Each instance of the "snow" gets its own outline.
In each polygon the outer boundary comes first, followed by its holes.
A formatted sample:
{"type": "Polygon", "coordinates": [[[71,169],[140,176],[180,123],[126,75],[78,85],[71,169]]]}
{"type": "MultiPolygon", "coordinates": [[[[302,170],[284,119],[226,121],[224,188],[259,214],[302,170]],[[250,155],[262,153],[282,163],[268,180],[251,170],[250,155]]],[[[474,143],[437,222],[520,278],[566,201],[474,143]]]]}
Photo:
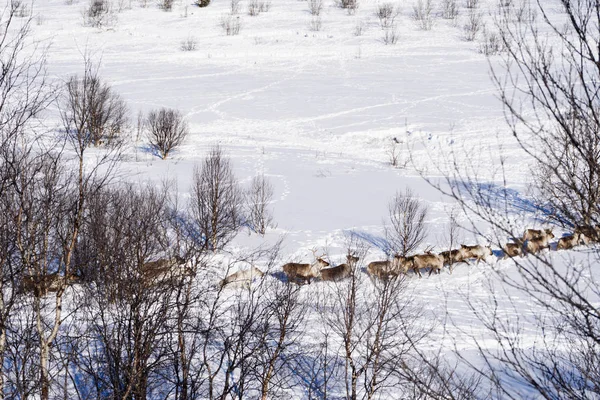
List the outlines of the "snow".
{"type": "MultiPolygon", "coordinates": [[[[381,245],[388,201],[396,193],[410,187],[429,207],[429,234],[422,247],[435,246],[436,251],[445,250],[445,230],[452,201],[426,183],[419,174],[420,167],[437,183],[452,153],[460,155],[459,160],[477,165],[480,179],[493,184],[498,179],[497,160],[505,155],[508,183],[522,199],[529,180],[528,161],[508,133],[496,88],[490,78],[490,65],[498,65],[494,57],[488,59],[477,51],[478,42],[464,42],[460,29],[439,18],[431,31],[420,31],[410,18],[411,3],[402,4],[402,13],[398,18],[399,42],[395,45],[384,46],[375,12],[376,0],[362,0],[355,16],[326,1],[319,33],[311,31],[307,2],[292,0],[273,0],[269,11],[254,17],[247,15],[245,2],[241,2],[241,30],[238,36],[225,36],[218,22],[229,9],[229,1],[215,0],[204,10],[178,0],[171,12],[161,11],[153,1],[144,9],[136,1],[124,2],[126,9],[116,14],[117,22],[101,29],[84,26],[82,14],[86,1],[47,0],[32,7],[39,23],[33,25],[33,36],[48,46],[48,73],[59,82],[83,71],[84,54],[101,63],[100,74],[127,101],[133,115],[163,106],[181,109],[191,126],[191,136],[165,161],[148,152],[145,140],[128,146],[119,174],[138,182],[176,180],[181,199],[188,199],[194,166],[201,162],[211,145],[222,144],[241,183],[246,185],[255,174],[264,173],[274,185],[275,195],[272,205],[277,226],[263,238],[243,230],[230,247],[234,253],[284,237],[282,264],[290,260],[307,262],[312,248],[326,250],[334,265],[344,260],[346,235],[351,231],[369,240],[371,248],[365,263],[385,257],[381,245]],[[389,166],[387,151],[394,137],[403,143],[401,157],[406,160],[411,150],[414,162],[399,170],[389,166]],[[181,51],[180,42],[190,37],[198,43],[196,51],[181,51]],[[359,21],[366,27],[362,36],[355,36],[352,32],[359,21]]],[[[446,315],[453,324],[433,331],[432,346],[441,345],[450,356],[455,337],[476,335],[483,346],[496,346],[469,310],[464,298],[485,300],[489,294],[488,279],[496,269],[515,275],[516,264],[491,257],[488,264],[457,266],[452,276],[448,272],[419,279],[411,275],[409,285],[434,321],[441,324],[446,315]]],[[[533,319],[541,308],[512,291],[522,319],[533,319]]],[[[459,341],[459,350],[476,360],[477,353],[470,340],[459,341]]],[[[523,346],[531,346],[541,334],[533,329],[521,338],[523,346]]],[[[487,242],[466,232],[461,233],[466,244],[487,242]]],[[[533,224],[533,216],[525,213],[523,224],[533,224]]],[[[493,9],[495,2],[488,1],[482,10],[493,9]]],[[[503,305],[510,314],[512,305],[507,300],[503,305]]],[[[479,228],[491,236],[492,232],[483,224],[479,228]]],[[[49,110],[50,118],[57,118],[56,110],[49,110]]]]}

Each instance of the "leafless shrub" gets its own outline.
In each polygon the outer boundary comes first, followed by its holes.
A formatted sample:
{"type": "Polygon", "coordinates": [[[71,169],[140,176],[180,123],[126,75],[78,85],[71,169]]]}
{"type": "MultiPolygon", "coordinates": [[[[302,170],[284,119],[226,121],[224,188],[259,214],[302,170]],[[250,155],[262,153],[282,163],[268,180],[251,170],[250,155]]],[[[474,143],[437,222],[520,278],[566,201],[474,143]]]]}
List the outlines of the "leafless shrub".
{"type": "Polygon", "coordinates": [[[433,5],[432,0],[417,0],[417,3],[413,7],[413,12],[412,17],[413,19],[421,30],[430,30],[433,26],[434,21],[433,10],[433,5]]]}
{"type": "Polygon", "coordinates": [[[75,135],[87,145],[92,144],[97,146],[103,143],[114,143],[127,128],[129,122],[128,109],[124,101],[107,83],[102,82],[97,71],[98,67],[86,62],[86,69],[83,77],[72,76],[67,82],[62,102],[62,118],[65,129],[75,135]]]}
{"type": "Polygon", "coordinates": [[[241,21],[239,16],[235,16],[230,14],[226,14],[221,16],[220,24],[227,36],[231,36],[238,35],[240,31],[241,27],[241,21]]]}
{"type": "Polygon", "coordinates": [[[358,19],[354,27],[353,34],[356,36],[362,36],[363,32],[364,34],[365,27],[363,21],[359,20],[358,19]]]}
{"type": "Polygon", "coordinates": [[[474,8],[470,8],[467,18],[467,22],[463,26],[463,36],[466,41],[472,41],[476,38],[478,33],[483,27],[482,14],[474,8]]]}
{"type": "Polygon", "coordinates": [[[159,0],[159,8],[166,12],[168,12],[172,11],[174,0],[159,0]]]}
{"type": "Polygon", "coordinates": [[[114,14],[111,4],[109,0],[90,0],[88,6],[83,12],[84,25],[99,28],[112,25],[116,22],[116,17],[114,14]]]}
{"type": "Polygon", "coordinates": [[[270,7],[270,3],[269,1],[257,0],[250,0],[249,4],[248,5],[248,14],[252,16],[256,16],[260,13],[269,11],[270,7]]]}
{"type": "Polygon", "coordinates": [[[204,239],[204,245],[211,250],[218,250],[223,248],[236,234],[240,226],[242,212],[243,196],[233,172],[229,159],[223,155],[221,148],[217,146],[211,149],[201,168],[195,167],[192,200],[191,206],[195,220],[204,239]]]}
{"type": "Polygon", "coordinates": [[[259,0],[250,0],[248,4],[248,14],[251,16],[257,16],[259,13],[259,0]]]}
{"type": "Polygon", "coordinates": [[[468,9],[475,9],[479,7],[479,0],[465,0],[465,7],[468,9]]]}
{"type": "Polygon", "coordinates": [[[264,1],[264,0],[259,2],[259,12],[267,12],[270,10],[271,6],[271,2],[267,0],[268,1],[264,1]]]}
{"type": "Polygon", "coordinates": [[[400,11],[398,7],[394,6],[394,4],[390,3],[383,3],[377,5],[376,11],[375,13],[379,20],[382,29],[392,28],[395,24],[395,18],[399,15],[400,11]]]}
{"type": "Polygon", "coordinates": [[[497,55],[506,50],[501,36],[497,32],[488,30],[484,27],[482,34],[482,39],[479,45],[479,52],[487,56],[497,55]]]}
{"type": "Polygon", "coordinates": [[[387,147],[386,152],[390,165],[397,168],[405,168],[408,162],[408,159],[402,159],[402,153],[403,147],[401,142],[399,142],[394,138],[387,147]]]}
{"type": "Polygon", "coordinates": [[[457,2],[457,0],[442,0],[441,5],[441,14],[442,18],[450,20],[454,20],[458,17],[459,13],[459,8],[457,2]]]}
{"type": "Polygon", "coordinates": [[[308,5],[310,14],[314,16],[319,16],[323,8],[323,0],[308,0],[308,5]]]}
{"type": "Polygon", "coordinates": [[[45,22],[45,18],[42,14],[38,14],[35,19],[36,21],[36,25],[40,26],[44,24],[45,22]]]}
{"type": "Polygon", "coordinates": [[[389,204],[389,225],[385,226],[386,238],[393,253],[405,256],[409,253],[417,249],[424,239],[427,232],[425,224],[425,220],[427,213],[427,208],[414,195],[410,189],[406,189],[404,193],[397,193],[389,204]]]}
{"type": "Polygon", "coordinates": [[[274,191],[273,187],[269,181],[262,175],[258,175],[253,178],[250,186],[246,192],[246,198],[247,216],[248,222],[252,230],[262,235],[266,234],[266,229],[272,226],[273,222],[273,217],[269,207],[273,197],[274,191]]]}
{"type": "Polygon", "coordinates": [[[240,0],[231,0],[230,3],[230,13],[231,15],[235,15],[239,13],[240,9],[240,0]]]}
{"type": "Polygon", "coordinates": [[[399,38],[399,34],[396,28],[393,26],[385,30],[383,35],[382,40],[385,45],[392,45],[396,44],[399,38]]]}
{"type": "Polygon", "coordinates": [[[197,42],[195,38],[196,37],[190,36],[184,40],[180,43],[180,49],[183,51],[195,51],[197,48],[197,42]]]}
{"type": "Polygon", "coordinates": [[[318,16],[313,16],[311,19],[309,26],[309,29],[312,31],[320,31],[322,27],[322,21],[320,17],[318,16]]]}
{"type": "Polygon", "coordinates": [[[349,15],[351,15],[355,13],[358,8],[359,4],[359,0],[338,0],[338,4],[340,8],[346,9],[349,15]]]}
{"type": "Polygon", "coordinates": [[[176,110],[163,108],[157,111],[151,111],[146,119],[145,124],[149,131],[149,142],[159,154],[162,159],[166,159],[170,152],[178,146],[182,144],[189,132],[187,124],[183,118],[182,114],[176,110]]]}

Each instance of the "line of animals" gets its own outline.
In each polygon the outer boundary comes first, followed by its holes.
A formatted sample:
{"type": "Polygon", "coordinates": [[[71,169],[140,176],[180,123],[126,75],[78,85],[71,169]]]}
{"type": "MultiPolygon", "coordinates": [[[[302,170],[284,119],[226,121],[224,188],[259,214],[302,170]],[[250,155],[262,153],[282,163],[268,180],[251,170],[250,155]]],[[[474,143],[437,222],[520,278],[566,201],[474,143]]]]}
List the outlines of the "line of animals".
{"type": "MultiPolygon", "coordinates": [[[[478,263],[494,253],[490,246],[475,245],[471,246],[461,244],[460,248],[442,252],[437,255],[428,250],[423,254],[408,256],[395,255],[391,260],[373,261],[367,265],[366,272],[372,277],[382,279],[392,278],[413,271],[422,278],[421,270],[429,269],[429,274],[440,273],[444,266],[448,266],[451,274],[455,264],[475,259],[478,263]]],[[[319,278],[323,281],[336,281],[349,277],[359,260],[356,255],[348,254],[345,263],[333,267],[323,259],[324,255],[317,256],[314,251],[315,263],[286,263],[282,268],[289,282],[310,283],[312,279],[319,278]]],[[[161,259],[143,264],[142,280],[145,286],[151,286],[161,282],[167,282],[173,278],[193,275],[182,258],[177,257],[170,259],[161,259]]],[[[506,243],[502,248],[504,259],[538,253],[542,250],[550,247],[550,240],[555,237],[551,229],[536,230],[528,228],[521,239],[515,239],[513,243],[506,243]]],[[[76,274],[61,275],[56,273],[37,276],[23,275],[22,286],[23,291],[33,292],[37,296],[42,296],[78,282],[79,278],[76,274]]],[[[594,227],[588,226],[576,227],[573,234],[561,237],[556,244],[556,250],[570,249],[578,245],[600,242],[600,224],[594,227]]],[[[239,271],[229,275],[219,282],[220,287],[229,286],[249,285],[254,279],[266,275],[259,269],[253,266],[249,269],[239,271]]]]}
{"type": "MultiPolygon", "coordinates": [[[[493,254],[492,248],[488,246],[476,245],[470,246],[461,244],[460,248],[435,254],[429,251],[423,254],[408,256],[395,255],[392,260],[374,261],[367,265],[366,272],[372,277],[383,279],[388,279],[407,273],[411,270],[422,278],[421,270],[429,269],[429,276],[434,272],[439,274],[445,265],[449,266],[450,273],[452,273],[454,264],[476,260],[477,264],[493,254]]],[[[312,264],[306,263],[286,263],[282,268],[289,281],[299,283],[310,283],[312,279],[319,278],[323,281],[336,281],[349,277],[360,258],[352,254],[346,255],[346,262],[331,268],[329,263],[323,259],[324,254],[318,257],[313,249],[315,260],[312,264]]],[[[504,255],[503,259],[537,253],[546,248],[550,248],[550,240],[556,238],[551,229],[527,229],[521,239],[516,239],[511,243],[506,243],[502,248],[504,255]]],[[[595,227],[585,226],[576,227],[574,234],[561,237],[557,242],[556,249],[570,249],[581,244],[588,244],[592,242],[600,242],[600,225],[595,227]]],[[[220,282],[220,286],[231,285],[249,285],[252,280],[265,275],[261,270],[253,266],[250,269],[239,271],[228,276],[220,282]]]]}

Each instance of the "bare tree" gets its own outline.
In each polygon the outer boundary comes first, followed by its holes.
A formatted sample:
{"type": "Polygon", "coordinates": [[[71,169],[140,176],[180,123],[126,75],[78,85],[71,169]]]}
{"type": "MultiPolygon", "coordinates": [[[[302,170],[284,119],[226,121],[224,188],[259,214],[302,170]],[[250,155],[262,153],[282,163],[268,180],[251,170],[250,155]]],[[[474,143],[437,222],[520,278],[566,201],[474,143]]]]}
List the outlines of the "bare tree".
{"type": "Polygon", "coordinates": [[[128,109],[125,103],[117,93],[106,83],[101,80],[98,73],[98,66],[94,65],[86,55],[84,76],[80,78],[76,76],[70,77],[65,86],[65,92],[61,104],[61,113],[64,126],[66,131],[82,140],[82,144],[98,146],[104,142],[109,143],[114,142],[128,126],[128,109]]]}
{"type": "Polygon", "coordinates": [[[93,204],[100,209],[91,211],[96,217],[94,222],[101,224],[94,233],[93,241],[102,240],[93,247],[98,252],[92,256],[97,262],[96,266],[101,272],[92,284],[86,285],[85,297],[87,301],[82,314],[87,326],[85,337],[96,338],[94,347],[84,345],[77,361],[79,374],[91,383],[91,387],[80,389],[98,396],[109,395],[114,398],[144,398],[163,384],[156,384],[162,381],[161,373],[167,359],[165,330],[174,307],[175,298],[173,289],[181,275],[174,275],[159,279],[149,279],[147,269],[152,262],[170,253],[172,245],[168,237],[167,190],[148,187],[139,188],[129,185],[108,192],[103,201],[93,204]],[[129,221],[126,225],[121,221],[129,221]]]}
{"type": "Polygon", "coordinates": [[[251,184],[246,193],[246,204],[248,209],[247,214],[248,221],[252,230],[253,230],[261,235],[265,234],[267,228],[272,227],[273,219],[269,206],[272,200],[274,192],[273,187],[270,182],[266,179],[264,175],[258,175],[252,179],[251,184]]]}
{"type": "Polygon", "coordinates": [[[31,355],[35,347],[32,336],[33,328],[32,320],[27,318],[27,309],[16,310],[17,303],[21,303],[22,294],[19,289],[26,266],[19,257],[17,247],[19,212],[19,194],[39,165],[39,154],[36,139],[24,135],[37,131],[39,114],[53,101],[53,93],[47,82],[45,72],[45,50],[34,47],[27,49],[32,21],[30,17],[23,21],[15,21],[18,13],[17,4],[9,3],[0,14],[0,61],[3,67],[0,71],[0,90],[2,97],[0,104],[0,366],[0,399],[16,390],[16,397],[26,397],[35,389],[39,389],[39,385],[29,386],[39,379],[28,380],[29,372],[38,373],[37,368],[27,368],[33,363],[31,355]],[[16,371],[5,371],[7,351],[13,354],[10,362],[16,371]],[[6,378],[14,377],[11,388],[5,388],[6,378]],[[23,318],[15,318],[16,314],[23,318]]]}
{"type": "Polygon", "coordinates": [[[389,226],[385,227],[386,237],[391,247],[390,251],[394,252],[399,255],[404,256],[413,251],[421,244],[427,233],[425,224],[425,220],[427,213],[427,208],[414,195],[410,189],[406,189],[404,193],[397,193],[389,205],[389,226]]]}
{"type": "Polygon", "coordinates": [[[196,167],[194,174],[194,182],[191,206],[194,218],[203,237],[204,245],[213,250],[222,249],[236,234],[240,226],[243,195],[233,172],[229,158],[224,156],[221,148],[217,146],[212,148],[203,163],[201,168],[196,167]]]}
{"type": "Polygon", "coordinates": [[[189,132],[188,126],[182,115],[179,111],[171,109],[162,108],[157,111],[151,111],[146,119],[145,124],[149,132],[149,139],[150,143],[159,154],[165,160],[171,151],[183,143],[189,132]]]}
{"type": "MultiPolygon", "coordinates": [[[[393,391],[394,396],[400,394],[407,383],[397,379],[396,372],[403,367],[403,362],[412,351],[413,346],[421,341],[427,335],[427,330],[421,325],[414,322],[419,319],[420,311],[402,294],[406,290],[403,278],[381,281],[372,286],[367,284],[364,275],[360,273],[360,266],[358,262],[350,278],[336,284],[330,306],[332,311],[326,316],[334,334],[342,342],[341,357],[344,361],[343,369],[346,398],[351,399],[365,398],[370,399],[380,396],[385,396],[387,387],[393,391]]],[[[365,252],[364,245],[361,250],[352,252],[363,259],[365,252]]]]}

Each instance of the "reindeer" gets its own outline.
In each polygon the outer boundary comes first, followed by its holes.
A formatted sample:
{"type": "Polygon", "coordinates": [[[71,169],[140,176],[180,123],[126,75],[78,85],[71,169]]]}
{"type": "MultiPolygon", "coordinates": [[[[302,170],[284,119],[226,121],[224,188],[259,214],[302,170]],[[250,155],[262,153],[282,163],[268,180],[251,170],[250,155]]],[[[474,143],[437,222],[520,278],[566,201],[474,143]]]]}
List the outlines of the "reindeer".
{"type": "Polygon", "coordinates": [[[538,238],[551,234],[552,234],[552,229],[545,228],[544,230],[528,229],[525,230],[522,240],[523,244],[524,243],[528,240],[532,240],[538,238]]]}
{"type": "Polygon", "coordinates": [[[448,265],[450,273],[452,273],[453,269],[453,264],[461,262],[465,262],[462,256],[462,253],[457,249],[452,249],[454,250],[444,251],[438,254],[443,258],[444,262],[444,265],[448,265]]]}
{"type": "Polygon", "coordinates": [[[347,262],[331,268],[326,268],[321,270],[321,279],[324,281],[335,281],[343,279],[351,275],[353,268],[359,260],[359,257],[348,254],[346,257],[347,262]]]}
{"type": "Polygon", "coordinates": [[[174,279],[193,275],[192,271],[185,266],[186,262],[183,258],[178,256],[168,259],[161,258],[155,261],[144,263],[142,267],[142,279],[145,286],[150,286],[161,283],[166,283],[174,279]]]}
{"type": "Polygon", "coordinates": [[[317,257],[314,250],[312,255],[315,255],[316,260],[313,264],[291,263],[285,264],[282,268],[284,272],[287,276],[289,281],[293,281],[302,280],[309,283],[311,279],[319,276],[322,269],[330,265],[329,263],[322,259],[323,255],[317,257]]]}
{"type": "Polygon", "coordinates": [[[398,255],[395,255],[393,260],[379,261],[375,261],[368,264],[367,269],[367,273],[372,277],[376,277],[380,279],[385,279],[398,276],[401,273],[406,273],[409,268],[412,268],[412,259],[398,255]]]}
{"type": "Polygon", "coordinates": [[[545,248],[549,248],[549,240],[555,237],[551,230],[545,230],[545,233],[541,236],[527,241],[525,248],[528,253],[534,254],[545,248]]]}
{"type": "Polygon", "coordinates": [[[251,268],[247,270],[242,270],[229,275],[219,282],[219,286],[223,287],[227,285],[230,285],[234,287],[239,287],[241,286],[249,288],[254,278],[262,278],[265,274],[259,269],[251,265],[251,268]]]}
{"type": "Polygon", "coordinates": [[[430,268],[429,276],[435,271],[440,274],[444,264],[444,260],[443,256],[435,254],[429,253],[425,253],[427,254],[416,255],[408,258],[412,260],[413,271],[418,274],[421,279],[422,275],[420,271],[421,269],[430,268]]]}
{"type": "Polygon", "coordinates": [[[518,256],[523,256],[523,247],[522,243],[506,243],[502,248],[504,255],[503,259],[506,259],[510,257],[510,258],[518,256]]]}
{"type": "Polygon", "coordinates": [[[41,297],[45,296],[50,292],[56,292],[73,284],[79,280],[79,277],[70,273],[66,275],[60,275],[57,273],[50,273],[52,274],[38,275],[40,276],[32,275],[24,275],[22,278],[22,289],[26,292],[33,292],[36,297],[41,297]]]}
{"type": "Polygon", "coordinates": [[[600,241],[600,226],[594,226],[596,227],[588,226],[577,226],[574,231],[574,235],[578,235],[579,242],[587,245],[591,242],[596,242],[600,241]]]}
{"type": "Polygon", "coordinates": [[[463,259],[464,260],[473,258],[477,259],[477,265],[481,260],[485,261],[486,257],[493,254],[492,250],[490,246],[486,246],[476,245],[470,246],[461,244],[460,252],[463,259]]]}
{"type": "Polygon", "coordinates": [[[559,239],[557,245],[557,250],[564,249],[564,250],[573,248],[581,243],[581,234],[579,233],[574,233],[576,234],[564,236],[559,239]]]}

